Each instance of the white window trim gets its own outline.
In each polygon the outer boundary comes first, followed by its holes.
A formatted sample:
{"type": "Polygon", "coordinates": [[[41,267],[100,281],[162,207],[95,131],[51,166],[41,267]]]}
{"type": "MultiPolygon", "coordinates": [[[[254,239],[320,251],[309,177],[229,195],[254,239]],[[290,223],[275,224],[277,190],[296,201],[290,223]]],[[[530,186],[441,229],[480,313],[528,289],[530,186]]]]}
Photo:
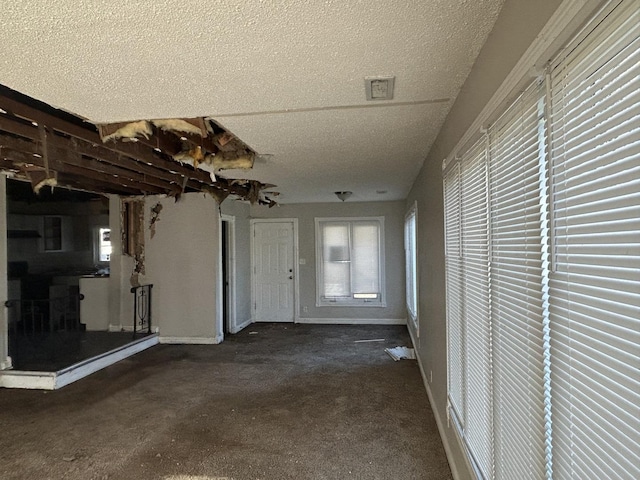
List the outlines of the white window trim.
{"type": "Polygon", "coordinates": [[[378,217],[315,217],[315,223],[316,269],[315,281],[316,279],[316,307],[364,307],[369,308],[374,307],[387,307],[386,303],[385,246],[384,236],[385,231],[383,215],[378,217]],[[360,221],[376,221],[380,224],[379,237],[379,253],[380,301],[373,302],[363,299],[361,300],[349,299],[330,301],[322,299],[321,291],[322,255],[322,246],[320,234],[320,224],[326,222],[357,222],[360,221]]]}
{"type": "Polygon", "coordinates": [[[414,297],[415,305],[415,310],[414,312],[409,304],[408,298],[409,286],[407,281],[405,281],[405,298],[407,306],[407,314],[415,330],[417,336],[419,337],[419,324],[418,320],[419,316],[419,284],[418,261],[418,214],[417,203],[415,200],[414,202],[408,211],[405,216],[405,272],[407,280],[409,275],[408,266],[409,261],[407,244],[408,240],[406,236],[406,227],[408,219],[413,216],[414,226],[414,235],[413,256],[412,260],[414,264],[414,272],[415,274],[413,280],[415,293],[414,297]]]}

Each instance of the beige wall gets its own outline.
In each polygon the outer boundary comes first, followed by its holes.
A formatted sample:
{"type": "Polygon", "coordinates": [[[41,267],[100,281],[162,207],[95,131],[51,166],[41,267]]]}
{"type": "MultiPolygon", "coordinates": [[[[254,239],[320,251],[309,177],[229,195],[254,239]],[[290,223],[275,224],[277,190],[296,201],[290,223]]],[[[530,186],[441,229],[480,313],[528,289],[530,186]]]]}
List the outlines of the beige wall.
{"type": "Polygon", "coordinates": [[[153,323],[160,328],[160,337],[169,337],[199,339],[215,339],[217,335],[216,322],[218,311],[217,296],[219,273],[219,212],[217,203],[211,197],[196,193],[183,194],[178,202],[171,198],[152,196],[145,199],[145,269],[144,282],[153,284],[153,323]],[[163,207],[156,225],[156,234],[151,238],[149,229],[150,211],[159,202],[163,207]]]}
{"type": "Polygon", "coordinates": [[[419,336],[416,346],[426,378],[432,380],[429,384],[435,415],[443,430],[445,443],[449,450],[452,468],[458,472],[460,479],[472,478],[452,428],[447,426],[446,412],[447,394],[447,357],[446,334],[443,209],[441,164],[487,103],[560,4],[561,0],[548,0],[541,2],[533,2],[529,0],[506,0],[499,17],[471,72],[445,122],[411,190],[406,203],[407,208],[416,200],[418,205],[419,336]]]}
{"type": "MultiPolygon", "coordinates": [[[[180,200],[159,196],[145,197],[144,221],[145,237],[145,273],[139,277],[140,284],[153,284],[152,299],[152,328],[159,328],[160,336],[175,341],[183,341],[197,343],[212,343],[217,339],[218,303],[217,295],[219,274],[219,211],[216,203],[211,197],[201,194],[189,193],[181,196],[180,200]],[[150,230],[151,210],[159,202],[162,206],[153,238],[150,230]]],[[[109,280],[109,307],[110,329],[115,330],[132,328],[133,297],[130,291],[134,262],[132,257],[122,255],[120,198],[114,195],[110,200],[110,226],[112,230],[112,241],[111,274],[109,280]]]]}
{"type": "Polygon", "coordinates": [[[401,321],[406,319],[404,284],[404,250],[403,229],[405,209],[405,202],[338,202],[333,203],[291,204],[269,209],[263,206],[251,206],[251,218],[298,218],[299,259],[304,259],[306,263],[299,266],[299,318],[304,319],[380,319],[401,321]],[[386,307],[316,307],[315,217],[366,217],[368,216],[385,216],[385,253],[386,307]]]}

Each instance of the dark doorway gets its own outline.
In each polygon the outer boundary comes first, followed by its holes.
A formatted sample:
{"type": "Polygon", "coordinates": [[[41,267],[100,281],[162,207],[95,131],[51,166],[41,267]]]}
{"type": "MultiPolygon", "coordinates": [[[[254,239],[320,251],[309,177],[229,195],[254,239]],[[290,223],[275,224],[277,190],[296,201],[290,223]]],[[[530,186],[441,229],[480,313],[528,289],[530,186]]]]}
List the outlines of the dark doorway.
{"type": "Polygon", "coordinates": [[[222,220],[221,225],[221,237],[222,241],[221,243],[222,271],[222,303],[223,325],[223,330],[224,334],[232,333],[231,332],[229,309],[229,230],[229,222],[226,220],[222,220]]]}

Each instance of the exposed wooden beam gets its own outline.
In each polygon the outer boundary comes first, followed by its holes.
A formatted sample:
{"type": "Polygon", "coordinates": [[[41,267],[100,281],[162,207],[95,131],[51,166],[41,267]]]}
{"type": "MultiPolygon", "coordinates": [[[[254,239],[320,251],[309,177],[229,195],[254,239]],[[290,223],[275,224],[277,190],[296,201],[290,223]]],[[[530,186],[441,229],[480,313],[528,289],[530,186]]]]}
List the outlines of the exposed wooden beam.
{"type": "MultiPolygon", "coordinates": [[[[176,173],[171,173],[165,170],[150,166],[146,163],[138,161],[132,158],[120,155],[104,146],[82,140],[75,137],[63,137],[59,135],[51,135],[48,139],[51,145],[77,152],[83,155],[94,158],[131,171],[137,173],[141,173],[153,177],[177,184],[181,184],[183,180],[182,176],[176,173]]],[[[4,115],[0,115],[0,131],[4,131],[10,133],[29,139],[35,142],[40,142],[38,128],[29,123],[20,122],[17,118],[4,115]]]]}
{"type": "Polygon", "coordinates": [[[181,175],[189,177],[208,185],[212,183],[208,173],[179,163],[160,154],[151,147],[140,142],[126,142],[116,141],[103,144],[95,125],[85,121],[86,127],[77,125],[7,97],[0,96],[0,108],[18,117],[38,123],[43,124],[52,129],[97,145],[104,145],[110,150],[115,151],[121,154],[164,169],[176,172],[181,175]]]}
{"type": "Polygon", "coordinates": [[[176,186],[169,185],[164,182],[159,184],[157,179],[151,179],[150,183],[143,175],[108,165],[102,165],[96,159],[84,159],[77,153],[57,147],[50,147],[48,165],[43,156],[42,146],[33,142],[0,134],[0,153],[3,158],[7,158],[16,162],[30,164],[53,171],[79,176],[85,176],[90,179],[103,182],[111,186],[122,185],[135,188],[142,193],[153,193],[158,194],[179,193],[180,189],[176,186]]]}

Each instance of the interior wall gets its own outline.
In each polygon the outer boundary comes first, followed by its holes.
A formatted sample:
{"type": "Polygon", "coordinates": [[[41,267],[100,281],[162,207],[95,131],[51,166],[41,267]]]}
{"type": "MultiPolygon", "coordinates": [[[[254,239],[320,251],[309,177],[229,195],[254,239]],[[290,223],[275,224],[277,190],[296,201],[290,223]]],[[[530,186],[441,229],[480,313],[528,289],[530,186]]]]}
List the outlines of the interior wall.
{"type": "Polygon", "coordinates": [[[226,215],[233,216],[235,220],[235,252],[236,274],[235,282],[236,296],[235,310],[236,312],[236,326],[242,326],[248,324],[251,320],[251,300],[249,292],[251,291],[251,267],[250,260],[251,256],[250,247],[250,208],[248,203],[230,199],[226,199],[221,206],[221,212],[226,215]]]}
{"type": "Polygon", "coordinates": [[[199,193],[188,193],[182,195],[178,201],[172,198],[153,196],[147,197],[145,201],[145,273],[140,282],[153,284],[153,324],[159,327],[160,336],[177,341],[181,340],[206,343],[213,343],[218,334],[217,330],[219,261],[219,209],[214,199],[199,193]],[[151,209],[158,204],[162,206],[155,225],[155,236],[150,229],[152,214],[151,209]]]}
{"type": "Polygon", "coordinates": [[[298,218],[298,226],[299,258],[301,263],[299,267],[299,308],[298,315],[301,321],[308,319],[320,320],[343,319],[357,320],[406,322],[404,260],[404,242],[403,235],[405,202],[341,202],[336,199],[335,203],[287,204],[272,208],[261,206],[251,206],[251,218],[298,218]],[[316,264],[315,217],[373,217],[382,215],[385,219],[384,241],[385,245],[385,255],[386,307],[340,307],[326,306],[316,307],[316,264]]]}
{"type": "Polygon", "coordinates": [[[454,474],[461,479],[473,478],[452,427],[448,425],[446,414],[447,396],[447,350],[445,294],[444,243],[444,220],[441,165],[443,160],[451,151],[559,6],[562,0],[550,0],[543,2],[532,2],[528,0],[506,0],[494,27],[479,55],[471,72],[453,106],[412,187],[405,206],[405,211],[416,201],[418,205],[418,262],[419,284],[419,338],[412,332],[436,417],[441,429],[454,474]]]}
{"type": "Polygon", "coordinates": [[[121,198],[116,195],[109,195],[109,225],[111,232],[112,253],[110,259],[110,274],[108,283],[109,329],[115,331],[133,328],[133,298],[130,292],[131,284],[130,279],[134,266],[134,258],[122,254],[122,211],[121,198]]]}
{"type": "MultiPolygon", "coordinates": [[[[2,240],[0,243],[0,301],[4,302],[8,296],[7,261],[7,243],[6,200],[6,175],[0,175],[0,237],[2,240]]],[[[12,367],[8,356],[8,337],[7,310],[4,305],[0,305],[0,370],[12,367]]]]}

